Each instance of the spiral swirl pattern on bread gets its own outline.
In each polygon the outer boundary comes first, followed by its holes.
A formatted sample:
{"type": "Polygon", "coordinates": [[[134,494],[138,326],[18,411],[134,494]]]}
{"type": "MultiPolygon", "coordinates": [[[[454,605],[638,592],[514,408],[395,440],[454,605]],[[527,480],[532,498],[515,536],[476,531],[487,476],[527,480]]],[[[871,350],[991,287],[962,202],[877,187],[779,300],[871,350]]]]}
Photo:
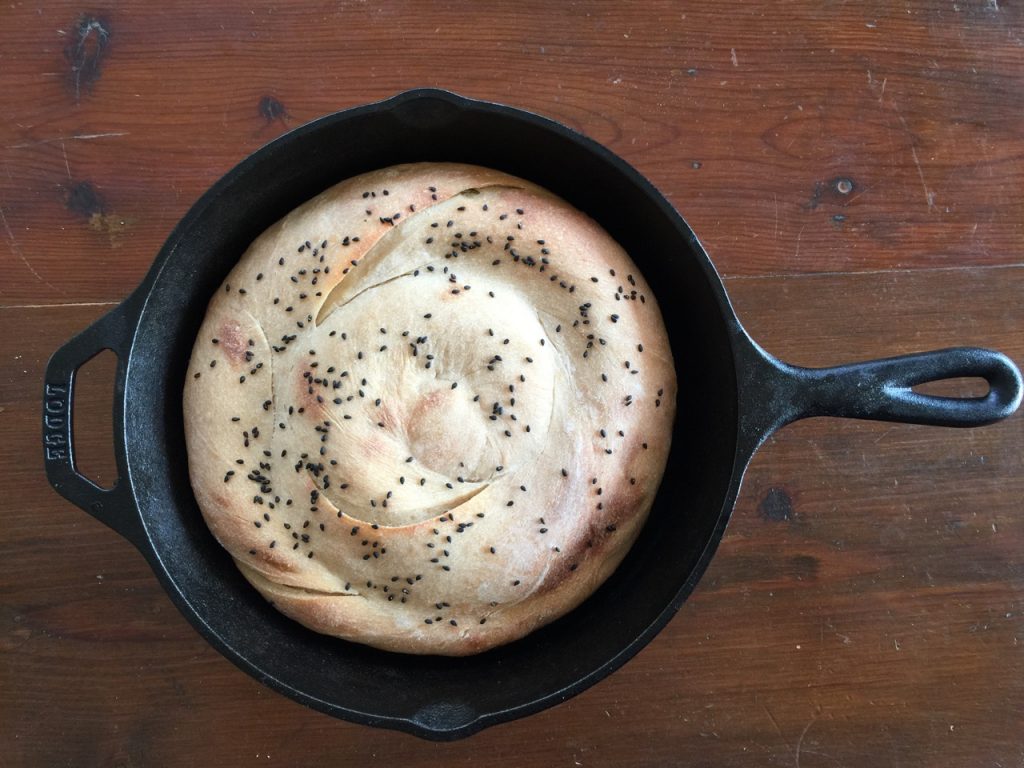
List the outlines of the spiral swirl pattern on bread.
{"type": "Polygon", "coordinates": [[[591,219],[532,183],[487,168],[426,162],[389,168],[344,181],[302,205],[263,233],[247,250],[211,302],[191,356],[183,397],[191,482],[205,521],[251,583],[283,613],[320,632],[393,651],[455,655],[475,653],[521,637],[577,606],[611,574],[636,538],[652,503],[667,457],[675,409],[676,382],[669,344],[654,297],[628,255],[591,219]]]}

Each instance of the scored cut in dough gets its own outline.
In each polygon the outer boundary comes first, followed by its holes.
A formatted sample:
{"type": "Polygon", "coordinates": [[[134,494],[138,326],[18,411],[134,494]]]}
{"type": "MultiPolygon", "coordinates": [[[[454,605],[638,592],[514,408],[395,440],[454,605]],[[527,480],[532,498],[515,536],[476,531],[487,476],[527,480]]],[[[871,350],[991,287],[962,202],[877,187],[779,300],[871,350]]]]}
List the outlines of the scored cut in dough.
{"type": "Polygon", "coordinates": [[[473,654],[519,638],[575,608],[612,573],[636,538],[653,501],[667,458],[675,412],[676,380],[668,339],[652,292],[626,253],[593,220],[532,183],[487,168],[424,162],[392,167],[343,181],[297,208],[256,238],[212,299],[193,350],[183,396],[190,477],[204,520],[250,582],[281,612],[319,632],[393,651],[453,655],[473,654]]]}

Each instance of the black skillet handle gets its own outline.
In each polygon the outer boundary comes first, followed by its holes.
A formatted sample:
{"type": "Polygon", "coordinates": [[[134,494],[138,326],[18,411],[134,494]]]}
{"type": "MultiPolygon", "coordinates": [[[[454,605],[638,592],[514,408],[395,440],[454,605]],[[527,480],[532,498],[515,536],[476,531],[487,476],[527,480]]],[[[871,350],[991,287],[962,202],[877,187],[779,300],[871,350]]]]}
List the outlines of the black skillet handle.
{"type": "Polygon", "coordinates": [[[744,335],[740,344],[742,441],[750,454],[771,433],[785,424],[805,417],[830,416],[953,427],[975,427],[993,423],[1011,415],[1021,403],[1023,386],[1020,371],[1006,355],[989,349],[958,347],[825,368],[812,369],[793,366],[777,360],[744,335]],[[961,398],[926,395],[912,390],[916,385],[958,377],[979,377],[987,382],[989,390],[984,396],[961,398]]]}
{"type": "Polygon", "coordinates": [[[805,415],[835,416],[951,427],[975,427],[994,423],[1012,414],[1020,404],[1022,389],[1021,374],[1011,360],[1001,353],[981,348],[957,347],[823,369],[797,369],[806,383],[805,415]],[[983,396],[962,398],[933,396],[915,392],[912,387],[925,383],[958,377],[977,377],[987,381],[990,390],[983,396]]]}
{"type": "MultiPolygon", "coordinates": [[[[48,361],[45,377],[43,397],[43,449],[47,476],[54,489],[67,499],[136,544],[140,541],[141,527],[123,477],[119,477],[111,489],[101,488],[77,471],[74,458],[73,411],[75,378],[77,370],[103,350],[110,349],[118,358],[115,388],[115,413],[119,401],[123,398],[128,348],[135,322],[124,303],[106,315],[58,349],[48,361]]],[[[123,462],[118,460],[119,475],[124,473],[123,462]]]]}

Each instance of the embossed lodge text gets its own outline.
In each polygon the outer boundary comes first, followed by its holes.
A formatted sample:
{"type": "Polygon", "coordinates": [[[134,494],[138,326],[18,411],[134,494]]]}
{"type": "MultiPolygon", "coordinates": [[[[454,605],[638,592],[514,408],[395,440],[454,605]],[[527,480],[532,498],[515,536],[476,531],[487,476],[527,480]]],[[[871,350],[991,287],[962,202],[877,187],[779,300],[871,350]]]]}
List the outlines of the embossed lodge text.
{"type": "Polygon", "coordinates": [[[67,387],[62,385],[45,384],[44,439],[47,460],[66,460],[68,456],[68,449],[66,433],[67,421],[67,387]]]}

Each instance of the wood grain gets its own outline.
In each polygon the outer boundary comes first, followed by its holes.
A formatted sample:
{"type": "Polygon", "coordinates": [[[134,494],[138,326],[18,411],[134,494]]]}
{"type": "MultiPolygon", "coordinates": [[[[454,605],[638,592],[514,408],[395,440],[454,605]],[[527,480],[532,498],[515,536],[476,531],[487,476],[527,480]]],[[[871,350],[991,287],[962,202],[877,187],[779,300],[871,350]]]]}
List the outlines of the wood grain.
{"type": "Polygon", "coordinates": [[[7,12],[1,57],[7,93],[0,133],[2,235],[15,256],[0,265],[1,302],[35,302],[48,295],[70,301],[118,300],[139,278],[174,224],[209,185],[254,149],[289,128],[330,111],[386,97],[411,86],[440,85],[476,97],[500,100],[552,116],[606,144],[651,177],[697,229],[725,274],[738,275],[1019,263],[1024,204],[1018,192],[1024,172],[1024,62],[1019,9],[936,3],[731,4],[725,14],[713,4],[697,10],[672,3],[648,3],[640,13],[620,4],[519,4],[489,9],[466,3],[297,4],[179,3],[124,3],[107,12],[88,12],[67,1],[7,12]],[[71,72],[80,58],[85,72],[71,72]]]}
{"type": "MultiPolygon", "coordinates": [[[[765,348],[793,364],[826,365],[956,344],[991,345],[1024,362],[1024,13],[1004,2],[646,4],[521,2],[513,6],[460,3],[121,3],[88,7],[59,0],[42,8],[13,4],[0,13],[0,435],[0,763],[15,766],[313,765],[856,766],[1012,766],[1024,761],[1024,416],[974,431],[814,419],[782,429],[755,456],[722,547],[691,600],[650,646],[615,675],[564,705],[452,745],[337,722],[270,692],[219,656],[184,622],[131,545],[47,488],[38,444],[42,370],[51,351],[130,292],[177,220],[214,180],[264,142],[318,115],[427,84],[547,113],[606,144],[651,178],[693,225],[720,267],[741,320],[765,348]]],[[[110,481],[110,370],[90,369],[76,408],[80,453],[102,481],[110,481]]]]}

